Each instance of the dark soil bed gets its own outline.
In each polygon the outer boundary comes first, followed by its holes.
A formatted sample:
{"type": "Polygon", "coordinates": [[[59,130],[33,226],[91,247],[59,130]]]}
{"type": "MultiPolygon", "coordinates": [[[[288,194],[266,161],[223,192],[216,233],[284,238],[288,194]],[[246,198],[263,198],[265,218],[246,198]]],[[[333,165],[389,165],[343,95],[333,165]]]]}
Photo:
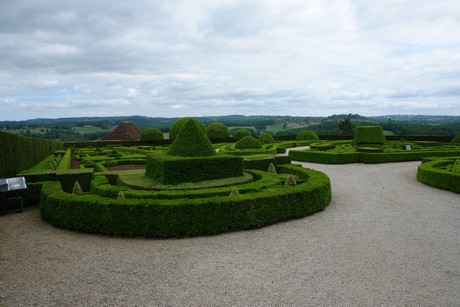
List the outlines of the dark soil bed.
{"type": "Polygon", "coordinates": [[[141,164],[121,164],[123,165],[110,166],[106,168],[110,171],[123,170],[130,170],[141,169],[145,169],[145,165],[141,164]]]}

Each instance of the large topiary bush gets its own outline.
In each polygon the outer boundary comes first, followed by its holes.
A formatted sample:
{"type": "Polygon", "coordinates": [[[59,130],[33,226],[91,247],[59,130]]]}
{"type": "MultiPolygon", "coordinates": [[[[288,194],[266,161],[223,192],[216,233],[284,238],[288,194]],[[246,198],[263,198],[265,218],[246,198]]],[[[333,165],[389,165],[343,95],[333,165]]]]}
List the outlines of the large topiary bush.
{"type": "MultiPolygon", "coordinates": [[[[169,139],[173,141],[175,140],[179,133],[179,132],[184,124],[191,118],[183,118],[174,122],[172,126],[170,127],[169,132],[169,139]]],[[[202,122],[195,120],[198,124],[201,130],[206,134],[206,128],[204,124],[202,122]]]]}
{"type": "Polygon", "coordinates": [[[246,149],[258,149],[262,148],[262,143],[257,139],[251,136],[246,136],[237,141],[235,145],[235,149],[245,150],[246,149]]]}
{"type": "Polygon", "coordinates": [[[235,140],[239,140],[243,138],[243,137],[250,136],[251,136],[251,132],[249,130],[245,129],[239,129],[234,132],[234,138],[235,140]]]}
{"type": "Polygon", "coordinates": [[[221,123],[217,122],[216,122],[209,125],[206,130],[208,138],[212,141],[223,141],[229,138],[230,134],[229,128],[225,125],[221,123]]]}
{"type": "Polygon", "coordinates": [[[158,141],[162,141],[164,138],[163,134],[159,129],[155,128],[148,128],[144,130],[143,130],[140,136],[140,140],[143,141],[149,141],[153,142],[158,141]]]}
{"type": "Polygon", "coordinates": [[[216,154],[216,153],[211,143],[200,126],[200,122],[194,119],[189,118],[183,125],[177,136],[177,137],[171,146],[168,152],[168,156],[169,155],[188,157],[201,157],[212,156],[216,154]]]}
{"type": "Polygon", "coordinates": [[[452,139],[451,144],[460,144],[460,134],[458,134],[452,139]]]}
{"type": "Polygon", "coordinates": [[[382,146],[385,142],[385,138],[382,127],[380,126],[360,126],[356,128],[355,132],[354,143],[356,147],[360,144],[382,144],[382,146]]]}
{"type": "Polygon", "coordinates": [[[319,140],[319,138],[317,134],[313,131],[309,130],[303,130],[299,132],[296,137],[296,141],[302,141],[315,140],[319,140]]]}
{"type": "Polygon", "coordinates": [[[259,141],[263,144],[270,144],[274,142],[274,139],[272,135],[266,132],[264,133],[263,133],[258,137],[259,141]]]}

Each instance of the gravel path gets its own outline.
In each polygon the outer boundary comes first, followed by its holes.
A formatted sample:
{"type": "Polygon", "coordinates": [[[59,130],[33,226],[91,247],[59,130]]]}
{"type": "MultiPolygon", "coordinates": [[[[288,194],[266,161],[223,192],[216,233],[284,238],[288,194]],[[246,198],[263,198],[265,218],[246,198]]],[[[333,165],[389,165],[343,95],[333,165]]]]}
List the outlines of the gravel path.
{"type": "Polygon", "coordinates": [[[236,232],[216,236],[179,239],[118,238],[101,235],[90,235],[56,228],[41,220],[38,208],[31,208],[20,214],[9,214],[0,218],[0,306],[36,305],[77,306],[109,305],[113,306],[148,305],[198,306],[299,305],[308,306],[323,305],[406,305],[410,306],[427,305],[460,306],[460,195],[427,186],[416,181],[415,176],[418,162],[374,165],[355,164],[343,165],[323,165],[306,163],[302,165],[323,171],[331,177],[334,199],[325,211],[302,219],[281,223],[256,230],[236,232]]]}

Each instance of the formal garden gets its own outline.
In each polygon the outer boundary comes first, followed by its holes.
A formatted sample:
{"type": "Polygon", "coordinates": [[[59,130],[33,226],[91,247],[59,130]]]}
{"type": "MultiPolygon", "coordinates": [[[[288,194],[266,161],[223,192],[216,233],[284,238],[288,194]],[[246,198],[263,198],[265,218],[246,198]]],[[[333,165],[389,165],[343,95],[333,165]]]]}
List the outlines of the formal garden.
{"type": "Polygon", "coordinates": [[[42,217],[52,224],[69,229],[123,236],[177,237],[214,234],[236,230],[256,228],[282,221],[306,216],[324,209],[331,201],[331,187],[329,179],[324,173],[292,164],[291,160],[331,164],[358,163],[378,163],[423,160],[417,171],[417,180],[430,185],[460,193],[460,144],[458,136],[449,143],[430,141],[387,141],[380,126],[357,127],[353,140],[322,140],[312,131],[302,131],[291,141],[276,141],[269,133],[263,133],[257,138],[244,128],[236,131],[230,143],[228,128],[218,122],[207,127],[197,120],[186,118],[177,121],[170,129],[171,142],[165,142],[161,132],[154,128],[144,130],[139,145],[118,144],[111,142],[96,142],[85,147],[65,147],[63,143],[20,137],[1,132],[3,152],[14,164],[2,163],[2,176],[24,176],[29,188],[20,192],[25,202],[30,204],[39,203],[42,217]],[[15,147],[24,149],[21,155],[15,154],[15,147]],[[18,169],[9,169],[7,165],[15,165],[18,169]]]}

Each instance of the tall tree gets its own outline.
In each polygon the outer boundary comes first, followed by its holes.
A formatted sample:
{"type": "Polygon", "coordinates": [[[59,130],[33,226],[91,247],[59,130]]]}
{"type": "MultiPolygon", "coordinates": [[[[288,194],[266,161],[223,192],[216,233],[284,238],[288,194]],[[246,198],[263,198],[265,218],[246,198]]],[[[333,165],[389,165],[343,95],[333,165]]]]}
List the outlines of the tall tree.
{"type": "Polygon", "coordinates": [[[354,125],[353,124],[351,121],[351,114],[348,114],[347,117],[342,120],[338,122],[338,126],[341,131],[342,129],[343,134],[353,134],[354,125]]]}

